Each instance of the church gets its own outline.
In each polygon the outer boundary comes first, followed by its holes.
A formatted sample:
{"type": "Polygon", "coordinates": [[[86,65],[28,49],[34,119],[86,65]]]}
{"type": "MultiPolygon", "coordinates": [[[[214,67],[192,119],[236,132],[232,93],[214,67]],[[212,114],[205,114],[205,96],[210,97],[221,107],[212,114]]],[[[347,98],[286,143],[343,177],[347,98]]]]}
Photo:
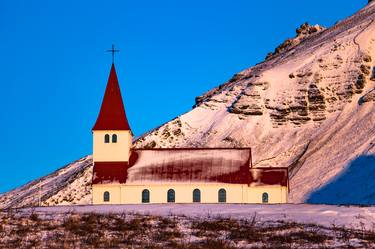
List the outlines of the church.
{"type": "Polygon", "coordinates": [[[251,148],[168,148],[138,149],[132,147],[133,135],[126,114],[114,64],[112,64],[100,111],[95,124],[92,129],[93,137],[93,155],[92,204],[130,204],[155,203],[287,203],[289,187],[287,168],[253,168],[251,148]]]}

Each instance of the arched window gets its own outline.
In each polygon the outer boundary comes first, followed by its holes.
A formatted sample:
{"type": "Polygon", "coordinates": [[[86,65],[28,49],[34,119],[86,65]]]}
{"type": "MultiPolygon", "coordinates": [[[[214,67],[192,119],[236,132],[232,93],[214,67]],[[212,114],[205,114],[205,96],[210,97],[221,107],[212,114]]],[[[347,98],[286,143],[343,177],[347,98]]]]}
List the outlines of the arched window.
{"type": "Polygon", "coordinates": [[[266,192],[262,194],[262,203],[268,203],[269,201],[269,197],[268,192],[267,194],[266,192]]]}
{"type": "Polygon", "coordinates": [[[110,193],[107,191],[105,191],[103,195],[103,201],[105,202],[109,202],[110,200],[110,193]]]}
{"type": "Polygon", "coordinates": [[[224,189],[220,189],[218,192],[218,202],[221,203],[225,203],[226,201],[226,190],[224,189]]]}
{"type": "Polygon", "coordinates": [[[109,134],[105,134],[104,139],[105,144],[106,143],[110,143],[110,138],[109,134]]]}
{"type": "Polygon", "coordinates": [[[112,136],[112,143],[117,143],[117,136],[118,135],[114,134],[112,136]]]}
{"type": "Polygon", "coordinates": [[[201,200],[201,193],[199,189],[194,189],[193,192],[193,202],[200,202],[201,200]]]}
{"type": "Polygon", "coordinates": [[[148,189],[144,189],[142,192],[142,203],[149,203],[150,201],[150,191],[148,189]]]}
{"type": "Polygon", "coordinates": [[[168,203],[172,203],[175,202],[175,191],[173,189],[169,189],[167,193],[167,201],[168,203]]]}

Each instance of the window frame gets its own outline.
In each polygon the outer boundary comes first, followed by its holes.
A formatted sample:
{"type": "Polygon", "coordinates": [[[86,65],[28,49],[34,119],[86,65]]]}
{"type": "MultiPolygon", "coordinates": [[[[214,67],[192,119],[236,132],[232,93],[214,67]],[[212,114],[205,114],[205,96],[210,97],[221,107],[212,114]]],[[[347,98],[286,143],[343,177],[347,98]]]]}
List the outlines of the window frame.
{"type": "Polygon", "coordinates": [[[110,192],[109,191],[105,191],[103,194],[103,202],[110,202],[110,192]]]}
{"type": "Polygon", "coordinates": [[[226,193],[227,191],[223,188],[222,188],[218,190],[218,202],[221,203],[226,203],[227,201],[227,193],[226,193]]]}
{"type": "Polygon", "coordinates": [[[148,189],[144,189],[142,190],[141,201],[143,203],[150,203],[150,191],[148,189]]]}
{"type": "Polygon", "coordinates": [[[169,189],[167,192],[167,203],[175,203],[175,190],[173,189],[169,189]]]}
{"type": "Polygon", "coordinates": [[[195,190],[194,188],[192,195],[193,193],[193,203],[201,203],[201,190],[197,188],[195,190]]]}
{"type": "Polygon", "coordinates": [[[118,142],[118,138],[117,134],[112,134],[111,140],[112,138],[111,142],[112,140],[112,143],[117,143],[118,142]]]}
{"type": "Polygon", "coordinates": [[[262,203],[267,204],[265,203],[269,203],[269,194],[267,192],[263,192],[265,193],[262,193],[262,203]]]}
{"type": "Polygon", "coordinates": [[[109,134],[105,134],[104,139],[104,143],[110,143],[110,135],[109,134]]]}

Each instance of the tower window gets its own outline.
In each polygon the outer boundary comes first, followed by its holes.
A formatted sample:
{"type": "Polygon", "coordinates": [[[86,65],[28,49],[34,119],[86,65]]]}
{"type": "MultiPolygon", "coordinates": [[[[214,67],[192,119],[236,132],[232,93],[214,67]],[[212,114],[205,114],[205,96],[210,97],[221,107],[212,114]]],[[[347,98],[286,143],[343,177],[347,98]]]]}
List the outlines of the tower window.
{"type": "Polygon", "coordinates": [[[110,193],[107,191],[105,191],[103,195],[103,201],[105,202],[109,202],[110,200],[110,193]]]}
{"type": "Polygon", "coordinates": [[[117,143],[117,136],[118,135],[114,134],[112,136],[112,143],[117,143]]]}
{"type": "Polygon", "coordinates": [[[194,189],[193,192],[193,202],[201,202],[201,193],[199,189],[194,189]]]}
{"type": "Polygon", "coordinates": [[[266,192],[262,194],[262,203],[268,203],[269,201],[269,197],[268,192],[267,194],[266,192]]]}
{"type": "Polygon", "coordinates": [[[224,189],[220,189],[218,192],[218,202],[221,203],[225,203],[226,201],[226,190],[224,189]]]}
{"type": "Polygon", "coordinates": [[[172,203],[175,202],[175,191],[173,189],[169,189],[167,193],[167,201],[168,203],[172,203]]]}
{"type": "Polygon", "coordinates": [[[109,134],[105,134],[104,139],[105,144],[106,143],[110,143],[110,138],[109,134]]]}
{"type": "Polygon", "coordinates": [[[150,191],[148,189],[144,189],[142,192],[142,203],[149,203],[150,201],[150,191]]]}

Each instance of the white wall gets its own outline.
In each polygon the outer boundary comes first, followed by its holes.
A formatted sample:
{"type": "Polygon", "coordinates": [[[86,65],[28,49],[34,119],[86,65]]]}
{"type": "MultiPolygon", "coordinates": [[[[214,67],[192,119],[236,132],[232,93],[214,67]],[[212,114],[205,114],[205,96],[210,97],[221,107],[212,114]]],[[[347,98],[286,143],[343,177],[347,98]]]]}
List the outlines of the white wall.
{"type": "Polygon", "coordinates": [[[218,203],[218,190],[222,188],[226,189],[226,195],[227,203],[262,203],[262,193],[267,192],[269,196],[269,203],[287,203],[287,197],[288,191],[287,187],[279,186],[269,186],[249,187],[245,184],[218,184],[214,183],[204,184],[206,183],[188,184],[177,183],[175,184],[161,184],[139,185],[113,184],[97,184],[93,185],[93,204],[108,204],[107,202],[103,202],[103,194],[105,191],[109,191],[111,196],[109,204],[136,204],[141,203],[142,193],[143,189],[148,189],[150,192],[150,203],[167,203],[167,192],[170,188],[175,190],[175,199],[176,203],[192,203],[193,190],[197,188],[201,190],[201,203],[218,203]]]}
{"type": "Polygon", "coordinates": [[[132,136],[130,131],[93,131],[93,162],[126,162],[129,160],[130,150],[132,143],[132,136]],[[104,138],[105,134],[110,134],[110,143],[104,143],[104,138]],[[112,143],[112,134],[117,134],[117,143],[112,143]]]}

